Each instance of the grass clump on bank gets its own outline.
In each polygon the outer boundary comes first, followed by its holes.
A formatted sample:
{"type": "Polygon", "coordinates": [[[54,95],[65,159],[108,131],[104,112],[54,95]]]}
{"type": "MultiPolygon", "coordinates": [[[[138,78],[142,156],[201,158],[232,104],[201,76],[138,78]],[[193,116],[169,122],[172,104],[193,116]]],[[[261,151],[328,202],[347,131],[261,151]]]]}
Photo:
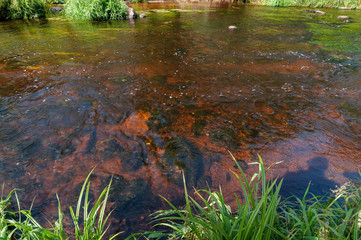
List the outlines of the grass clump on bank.
{"type": "Polygon", "coordinates": [[[9,20],[22,19],[26,19],[45,18],[45,6],[43,1],[41,0],[0,0],[0,21],[9,20]]]}
{"type": "MultiPolygon", "coordinates": [[[[69,207],[70,212],[75,233],[68,237],[64,230],[63,225],[64,216],[58,198],[58,220],[54,223],[52,228],[44,228],[32,217],[31,210],[21,210],[18,197],[13,189],[5,198],[1,197],[0,204],[0,239],[11,239],[58,240],[72,239],[79,240],[98,240],[103,239],[107,229],[106,223],[109,217],[105,212],[111,184],[111,181],[101,193],[96,202],[90,205],[89,197],[90,183],[89,181],[90,173],[84,182],[78,200],[76,208],[69,207]],[[11,203],[11,199],[14,194],[18,210],[14,212],[7,209],[11,203]]],[[[110,239],[114,239],[119,233],[109,238],[110,239]]]]}
{"type": "Polygon", "coordinates": [[[359,0],[257,0],[254,2],[261,4],[261,5],[274,6],[280,7],[285,6],[307,7],[326,8],[338,8],[342,7],[355,8],[360,8],[361,6],[361,1],[359,0]]]}
{"type": "Polygon", "coordinates": [[[207,190],[195,191],[196,199],[189,196],[185,185],[185,194],[186,206],[182,209],[177,208],[165,199],[172,209],[159,211],[155,215],[156,226],[168,229],[145,233],[148,239],[205,239],[209,240],[230,239],[334,239],[361,239],[361,190],[359,186],[353,185],[338,192],[333,196],[327,196],[307,198],[308,188],[302,199],[295,197],[292,202],[289,198],[281,202],[280,191],[283,181],[272,180],[267,182],[266,177],[267,169],[265,169],[261,157],[258,172],[249,181],[239,166],[240,175],[235,173],[242,188],[242,202],[236,194],[237,206],[235,212],[225,203],[221,190],[217,192],[207,190]]]}
{"type": "Polygon", "coordinates": [[[67,0],[65,9],[65,13],[68,18],[79,20],[91,20],[95,21],[110,20],[117,20],[126,19],[127,15],[127,6],[123,0],[67,0]]]}
{"type": "MultiPolygon", "coordinates": [[[[167,200],[165,200],[173,209],[168,211],[160,211],[156,213],[156,219],[161,222],[156,225],[170,228],[171,232],[154,232],[149,235],[150,238],[160,238],[165,237],[169,239],[207,239],[211,240],[228,239],[274,239],[278,236],[285,237],[283,233],[275,229],[280,220],[280,217],[277,212],[280,201],[279,193],[281,185],[275,180],[267,182],[265,176],[266,171],[260,158],[259,168],[260,167],[259,173],[254,175],[251,181],[248,181],[242,170],[241,175],[235,174],[242,186],[244,203],[242,204],[238,196],[235,196],[238,204],[238,208],[235,212],[225,203],[221,189],[218,193],[207,190],[195,191],[196,197],[200,199],[200,203],[193,198],[189,196],[185,189],[186,209],[178,209],[167,200]]],[[[240,170],[238,163],[236,162],[240,170]]]]}
{"type": "MultiPolygon", "coordinates": [[[[350,183],[336,190],[333,196],[315,196],[308,198],[308,188],[301,199],[296,197],[282,201],[280,195],[282,180],[267,180],[267,172],[269,168],[265,169],[262,159],[259,157],[258,168],[258,172],[249,180],[235,160],[240,173],[233,172],[241,185],[242,197],[235,196],[237,206],[235,210],[225,203],[221,189],[219,191],[203,190],[195,191],[195,198],[190,196],[184,182],[186,204],[184,208],[177,208],[166,199],[164,199],[170,206],[171,210],[162,210],[153,214],[156,223],[155,227],[160,227],[164,230],[135,234],[125,239],[135,239],[139,236],[146,239],[192,239],[207,240],[250,239],[254,240],[285,239],[323,239],[328,240],[348,239],[352,240],[361,239],[361,186],[350,183]]],[[[58,218],[51,228],[44,228],[32,217],[31,210],[21,210],[18,198],[14,190],[0,200],[0,239],[49,239],[64,240],[69,238],[79,240],[103,240],[107,229],[106,223],[109,217],[105,213],[111,182],[101,193],[98,199],[91,205],[89,198],[90,184],[89,179],[91,172],[84,181],[75,210],[69,206],[70,213],[75,232],[68,237],[62,225],[64,217],[60,204],[58,204],[58,218]],[[11,200],[14,194],[19,211],[12,211],[8,210],[11,200]]],[[[108,239],[113,239],[119,234],[115,234],[108,239]]]]}

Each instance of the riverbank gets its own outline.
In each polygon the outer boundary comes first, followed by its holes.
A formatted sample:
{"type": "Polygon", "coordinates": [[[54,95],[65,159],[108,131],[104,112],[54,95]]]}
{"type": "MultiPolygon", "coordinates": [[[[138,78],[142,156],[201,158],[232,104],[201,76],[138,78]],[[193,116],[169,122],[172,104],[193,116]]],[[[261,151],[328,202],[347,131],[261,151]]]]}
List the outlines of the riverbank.
{"type": "Polygon", "coordinates": [[[360,9],[361,5],[361,1],[357,0],[342,0],[338,1],[334,0],[250,0],[251,3],[262,5],[280,7],[300,7],[321,8],[335,8],[344,10],[359,9],[360,9]]]}
{"type": "MultiPolygon", "coordinates": [[[[113,1],[93,2],[93,4],[84,1],[80,2],[74,0],[69,0],[65,2],[66,10],[63,8],[63,4],[48,4],[48,13],[58,14],[65,11],[65,16],[71,19],[94,21],[114,20],[131,19],[136,18],[136,14],[133,9],[130,9],[126,4],[145,2],[143,0],[112,2],[113,1]]],[[[360,9],[361,3],[359,0],[342,0],[338,1],[332,0],[324,0],[320,1],[314,0],[248,0],[242,1],[234,0],[233,3],[241,2],[244,4],[260,5],[278,7],[298,7],[321,8],[334,8],[344,10],[360,9]]],[[[46,9],[44,2],[36,0],[28,0],[28,2],[7,0],[0,0],[0,21],[22,19],[46,18],[46,9]]],[[[155,0],[147,2],[150,4],[155,3],[167,3],[171,2],[186,3],[200,3],[203,1],[162,1],[155,0]]]]}
{"type": "Polygon", "coordinates": [[[150,4],[159,3],[186,3],[191,4],[189,3],[196,4],[217,3],[234,3],[252,5],[266,6],[283,7],[298,7],[321,8],[334,8],[342,10],[346,10],[359,9],[361,8],[361,1],[357,0],[342,0],[338,1],[334,0],[320,0],[322,1],[314,0],[248,0],[244,1],[240,0],[231,0],[225,1],[217,0],[213,1],[207,0],[150,0],[145,2],[150,4]]]}

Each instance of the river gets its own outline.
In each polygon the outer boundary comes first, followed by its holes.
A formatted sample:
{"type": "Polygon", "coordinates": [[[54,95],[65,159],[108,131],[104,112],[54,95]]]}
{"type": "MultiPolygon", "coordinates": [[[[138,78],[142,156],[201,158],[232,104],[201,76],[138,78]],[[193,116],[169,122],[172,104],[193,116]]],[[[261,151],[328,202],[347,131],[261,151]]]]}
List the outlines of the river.
{"type": "Polygon", "coordinates": [[[361,16],[358,11],[344,11],[327,9],[325,15],[318,15],[305,8],[279,8],[221,3],[193,4],[169,3],[133,4],[137,12],[146,12],[147,18],[130,21],[86,22],[66,20],[60,16],[45,20],[0,22],[0,179],[7,191],[16,188],[22,189],[18,194],[24,209],[34,201],[33,213],[40,219],[53,221],[56,217],[57,193],[63,206],[75,206],[83,180],[93,168],[91,195],[94,199],[113,177],[109,206],[113,211],[111,221],[112,231],[119,230],[128,233],[148,228],[149,214],[161,208],[169,208],[159,195],[165,197],[178,206],[184,204],[182,173],[183,169],[188,187],[217,189],[220,185],[228,203],[234,204],[234,193],[240,193],[240,188],[232,172],[237,170],[228,150],[232,153],[248,176],[256,172],[258,167],[249,164],[258,160],[258,153],[263,159],[266,166],[281,162],[271,168],[270,177],[287,177],[283,194],[302,194],[305,189],[293,187],[307,184],[312,180],[316,190],[322,193],[355,177],[361,161],[361,16]],[[350,16],[350,23],[336,17],[340,15],[350,16]],[[238,29],[228,29],[232,24],[238,29]]]}

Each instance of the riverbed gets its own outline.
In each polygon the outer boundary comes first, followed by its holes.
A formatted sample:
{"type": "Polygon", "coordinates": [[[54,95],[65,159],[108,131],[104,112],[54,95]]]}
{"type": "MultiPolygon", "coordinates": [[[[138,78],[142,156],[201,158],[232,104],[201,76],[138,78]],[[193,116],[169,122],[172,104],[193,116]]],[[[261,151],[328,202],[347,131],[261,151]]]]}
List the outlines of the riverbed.
{"type": "Polygon", "coordinates": [[[267,167],[277,162],[271,169],[269,177],[285,177],[284,195],[291,194],[301,195],[311,179],[315,192],[323,194],[357,176],[356,171],[361,165],[361,16],[358,11],[324,10],[326,15],[319,15],[306,8],[277,8],[226,3],[188,4],[173,3],[133,4],[138,13],[144,12],[148,17],[131,21],[87,22],[67,20],[58,16],[45,20],[0,22],[0,178],[6,190],[20,188],[18,195],[24,207],[29,206],[34,200],[33,213],[43,221],[56,219],[57,193],[63,206],[75,206],[82,183],[90,171],[95,168],[92,178],[92,197],[96,198],[113,176],[109,206],[113,211],[111,221],[112,231],[134,232],[149,228],[149,214],[161,208],[168,208],[160,195],[177,205],[183,205],[183,170],[188,187],[217,189],[220,185],[229,204],[235,204],[233,194],[241,191],[232,171],[237,171],[231,152],[247,175],[252,176],[258,168],[250,163],[258,161],[258,153],[267,167]],[[348,15],[350,20],[337,19],[341,15],[348,15]]]}

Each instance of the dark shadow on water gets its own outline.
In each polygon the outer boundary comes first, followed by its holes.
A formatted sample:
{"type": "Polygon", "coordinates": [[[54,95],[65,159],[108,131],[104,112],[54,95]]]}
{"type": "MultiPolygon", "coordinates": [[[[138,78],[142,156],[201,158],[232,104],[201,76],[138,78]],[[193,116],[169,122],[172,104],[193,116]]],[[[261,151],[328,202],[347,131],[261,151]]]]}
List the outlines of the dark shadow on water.
{"type": "Polygon", "coordinates": [[[356,172],[351,172],[347,171],[349,172],[344,172],[343,175],[345,177],[350,181],[358,184],[361,184],[361,172],[355,171],[356,172]]]}
{"type": "Polygon", "coordinates": [[[321,157],[316,157],[307,161],[308,163],[308,169],[295,172],[288,172],[283,178],[283,183],[281,189],[280,194],[283,199],[293,196],[297,197],[302,198],[309,184],[310,184],[308,198],[312,197],[311,193],[316,196],[321,196],[330,195],[332,190],[336,188],[336,183],[332,181],[325,177],[325,173],[328,168],[329,162],[327,158],[321,157]]]}

